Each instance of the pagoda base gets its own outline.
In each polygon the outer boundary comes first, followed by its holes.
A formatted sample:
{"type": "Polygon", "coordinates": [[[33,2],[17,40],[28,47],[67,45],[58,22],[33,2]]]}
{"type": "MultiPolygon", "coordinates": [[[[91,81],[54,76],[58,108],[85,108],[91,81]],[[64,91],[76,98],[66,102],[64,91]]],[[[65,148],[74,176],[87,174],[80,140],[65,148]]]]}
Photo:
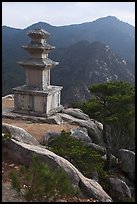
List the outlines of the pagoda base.
{"type": "Polygon", "coordinates": [[[23,86],[17,87],[12,89],[14,94],[14,108],[13,112],[18,113],[36,116],[42,116],[47,117],[54,114],[55,113],[60,112],[63,108],[62,104],[61,106],[60,103],[60,94],[62,87],[60,86],[49,86],[44,90],[33,89],[25,85],[23,86]]]}

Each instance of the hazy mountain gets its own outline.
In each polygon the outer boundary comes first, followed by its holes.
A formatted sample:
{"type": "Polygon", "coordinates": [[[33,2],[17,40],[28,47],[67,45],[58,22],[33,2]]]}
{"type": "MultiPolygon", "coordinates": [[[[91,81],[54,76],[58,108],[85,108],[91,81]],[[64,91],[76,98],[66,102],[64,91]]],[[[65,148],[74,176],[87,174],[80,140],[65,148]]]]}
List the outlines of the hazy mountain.
{"type": "Polygon", "coordinates": [[[116,79],[117,78],[134,82],[134,77],[135,39],[134,40],[135,32],[135,28],[127,23],[122,22],[115,17],[110,16],[98,19],[96,21],[66,26],[53,26],[43,22],[36,23],[24,29],[17,29],[4,26],[2,28],[2,94],[4,95],[10,93],[12,88],[25,83],[25,75],[24,71],[16,62],[27,58],[28,54],[21,47],[21,45],[27,44],[30,40],[27,34],[28,31],[36,28],[44,29],[51,33],[48,43],[57,47],[48,57],[52,59],[60,62],[60,65],[53,69],[52,74],[52,84],[64,85],[63,93],[64,101],[69,99],[64,95],[70,95],[71,92],[74,97],[76,91],[78,94],[81,89],[82,91],[82,99],[88,96],[88,91],[86,91],[85,96],[83,94],[89,84],[100,82],[102,82],[108,78],[116,79]],[[101,66],[103,71],[101,76],[101,66]]]}
{"type": "Polygon", "coordinates": [[[76,24],[64,26],[53,26],[49,24],[42,22],[36,23],[30,26],[25,29],[15,29],[15,33],[13,32],[14,28],[2,27],[3,41],[5,40],[4,36],[7,36],[7,33],[13,36],[12,41],[8,38],[7,37],[6,41],[11,41],[8,43],[13,45],[14,42],[14,47],[18,47],[19,48],[22,43],[26,43],[29,39],[27,35],[26,34],[29,30],[37,28],[41,28],[46,30],[50,32],[51,34],[50,38],[49,39],[49,43],[53,43],[56,47],[65,47],[67,46],[75,43],[82,40],[87,40],[90,42],[99,41],[109,45],[112,50],[116,52],[116,54],[117,54],[133,62],[135,55],[135,28],[131,25],[127,23],[121,21],[115,17],[111,16],[106,17],[100,18],[92,22],[88,22],[80,24],[76,24]]]}
{"type": "Polygon", "coordinates": [[[57,50],[58,56],[52,54],[52,58],[56,60],[59,59],[60,64],[52,70],[51,75],[52,84],[63,85],[62,98],[62,102],[65,103],[75,101],[84,100],[90,97],[90,94],[88,89],[90,85],[97,83],[101,83],[106,82],[112,80],[118,80],[127,81],[133,84],[135,79],[134,73],[128,71],[133,69],[134,65],[125,60],[117,55],[111,50],[109,46],[99,42],[90,43],[87,41],[81,41],[67,48],[64,48],[57,50]]]}
{"type": "Polygon", "coordinates": [[[3,37],[2,42],[3,42],[7,40],[8,39],[9,40],[10,39],[11,40],[14,35],[19,31],[21,31],[21,29],[18,29],[6,26],[3,26],[2,29],[2,39],[3,37]]]}

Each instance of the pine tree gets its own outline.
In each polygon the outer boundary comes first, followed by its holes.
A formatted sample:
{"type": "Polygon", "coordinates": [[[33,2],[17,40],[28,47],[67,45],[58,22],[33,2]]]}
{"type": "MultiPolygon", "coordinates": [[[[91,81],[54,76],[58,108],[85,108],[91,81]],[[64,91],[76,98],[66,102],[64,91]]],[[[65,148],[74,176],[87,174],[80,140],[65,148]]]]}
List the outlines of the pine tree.
{"type": "MultiPolygon", "coordinates": [[[[130,125],[134,124],[135,104],[135,91],[134,87],[127,82],[117,81],[113,82],[108,82],[108,83],[92,85],[89,89],[92,95],[92,98],[88,101],[83,104],[83,109],[87,114],[88,112],[89,116],[103,123],[103,139],[107,154],[107,168],[110,169],[111,165],[111,159],[112,145],[115,146],[113,143],[115,138],[114,137],[113,133],[119,134],[119,141],[116,142],[120,142],[120,139],[125,139],[123,140],[128,142],[127,143],[131,140],[133,143],[133,139],[130,136],[130,125]]],[[[133,136],[134,138],[134,134],[132,134],[133,136]]],[[[133,129],[133,125],[132,126],[133,129]]]]}

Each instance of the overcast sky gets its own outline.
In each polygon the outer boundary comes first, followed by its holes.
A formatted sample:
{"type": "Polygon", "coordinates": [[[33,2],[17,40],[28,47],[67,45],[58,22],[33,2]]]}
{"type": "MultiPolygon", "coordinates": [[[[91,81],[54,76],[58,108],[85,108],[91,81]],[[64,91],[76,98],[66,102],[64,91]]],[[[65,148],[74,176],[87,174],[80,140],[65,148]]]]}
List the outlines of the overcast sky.
{"type": "Polygon", "coordinates": [[[48,23],[51,25],[56,26],[76,24],[78,24],[86,22],[91,22],[99,18],[104,17],[109,15],[114,16],[115,16],[119,19],[132,25],[135,26],[135,2],[2,2],[2,25],[4,25],[16,28],[23,28],[23,29],[31,25],[40,21],[48,23]]]}

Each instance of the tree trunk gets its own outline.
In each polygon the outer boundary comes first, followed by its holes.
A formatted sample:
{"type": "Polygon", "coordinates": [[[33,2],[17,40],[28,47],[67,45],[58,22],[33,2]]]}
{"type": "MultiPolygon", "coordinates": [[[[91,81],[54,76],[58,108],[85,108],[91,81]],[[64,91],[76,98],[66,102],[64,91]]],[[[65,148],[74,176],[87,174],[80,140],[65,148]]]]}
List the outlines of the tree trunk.
{"type": "Polygon", "coordinates": [[[108,171],[110,170],[111,166],[111,149],[109,140],[110,134],[110,126],[106,124],[103,124],[103,140],[106,148],[106,152],[107,164],[106,166],[108,171]]]}

